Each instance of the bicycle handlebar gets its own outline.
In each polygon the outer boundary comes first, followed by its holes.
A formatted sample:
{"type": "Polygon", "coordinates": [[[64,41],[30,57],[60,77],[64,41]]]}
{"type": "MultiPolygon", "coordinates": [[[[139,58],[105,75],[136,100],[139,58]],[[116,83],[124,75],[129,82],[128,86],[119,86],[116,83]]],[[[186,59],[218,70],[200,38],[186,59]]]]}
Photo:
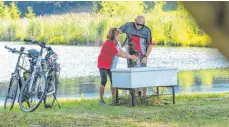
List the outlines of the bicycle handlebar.
{"type": "Polygon", "coordinates": [[[21,47],[20,51],[16,50],[16,48],[11,48],[6,45],[5,48],[9,50],[11,51],[9,52],[15,53],[28,55],[28,54],[23,52],[25,48],[23,47],[21,47]]]}
{"type": "Polygon", "coordinates": [[[46,45],[46,43],[44,42],[39,42],[36,40],[34,40],[24,39],[25,42],[29,42],[34,43],[38,45],[43,48],[47,48],[46,45]]]}

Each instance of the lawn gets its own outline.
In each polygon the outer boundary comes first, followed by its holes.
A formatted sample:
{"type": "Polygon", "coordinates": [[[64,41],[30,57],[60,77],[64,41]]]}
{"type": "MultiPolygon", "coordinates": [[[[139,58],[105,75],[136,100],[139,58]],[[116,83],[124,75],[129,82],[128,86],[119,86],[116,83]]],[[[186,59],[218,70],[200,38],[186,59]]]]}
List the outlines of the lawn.
{"type": "MultiPolygon", "coordinates": [[[[137,127],[157,126],[164,127],[171,127],[175,126],[182,127],[217,127],[221,126],[224,127],[229,126],[229,93],[195,93],[191,94],[178,94],[176,97],[176,104],[172,104],[170,103],[165,105],[164,102],[170,102],[172,97],[163,97],[159,99],[161,103],[151,104],[138,104],[137,106],[133,107],[123,104],[118,106],[104,105],[98,105],[98,99],[86,99],[82,98],[81,100],[59,100],[61,107],[59,109],[57,105],[52,109],[45,109],[42,104],[35,112],[29,113],[25,113],[21,111],[17,105],[12,111],[8,112],[1,110],[0,113],[0,126],[34,126],[38,127],[43,126],[54,126],[52,127],[67,126],[69,127],[74,126],[88,126],[97,127],[102,126],[106,127],[109,126],[116,127],[120,126],[137,127]]],[[[111,100],[111,98],[106,98],[106,102],[109,103],[111,100]]]]}

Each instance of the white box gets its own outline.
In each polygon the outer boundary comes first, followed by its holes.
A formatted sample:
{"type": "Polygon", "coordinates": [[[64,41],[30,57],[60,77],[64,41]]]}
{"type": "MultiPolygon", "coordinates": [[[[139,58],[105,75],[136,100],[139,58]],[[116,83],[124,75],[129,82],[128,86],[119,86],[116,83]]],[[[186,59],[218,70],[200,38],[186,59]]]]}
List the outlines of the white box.
{"type": "Polygon", "coordinates": [[[141,67],[139,68],[134,68],[116,69],[111,69],[112,75],[112,87],[121,88],[141,88],[145,87],[164,86],[173,86],[178,85],[177,80],[177,72],[178,70],[174,68],[155,67],[141,67]]]}

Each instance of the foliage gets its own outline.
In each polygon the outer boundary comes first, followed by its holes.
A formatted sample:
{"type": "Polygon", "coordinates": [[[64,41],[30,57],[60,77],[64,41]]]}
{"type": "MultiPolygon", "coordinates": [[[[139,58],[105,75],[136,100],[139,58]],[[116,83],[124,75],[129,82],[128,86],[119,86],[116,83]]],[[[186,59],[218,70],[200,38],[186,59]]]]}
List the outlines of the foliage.
{"type": "Polygon", "coordinates": [[[28,13],[24,14],[26,15],[26,18],[31,19],[33,19],[35,17],[35,13],[33,13],[33,10],[31,6],[29,6],[27,7],[28,13]]]}
{"type": "Polygon", "coordinates": [[[13,20],[21,18],[20,17],[21,13],[16,4],[14,3],[16,2],[11,2],[10,7],[10,13],[11,17],[13,20]]]}
{"type": "Polygon", "coordinates": [[[102,1],[101,4],[102,7],[100,11],[101,14],[106,14],[112,17],[112,16],[123,15],[121,16],[128,15],[135,16],[141,14],[143,14],[146,7],[147,6],[143,3],[145,2],[140,1],[136,1],[132,2],[128,1],[119,1],[121,2],[113,1],[115,2],[109,1],[102,1]]]}

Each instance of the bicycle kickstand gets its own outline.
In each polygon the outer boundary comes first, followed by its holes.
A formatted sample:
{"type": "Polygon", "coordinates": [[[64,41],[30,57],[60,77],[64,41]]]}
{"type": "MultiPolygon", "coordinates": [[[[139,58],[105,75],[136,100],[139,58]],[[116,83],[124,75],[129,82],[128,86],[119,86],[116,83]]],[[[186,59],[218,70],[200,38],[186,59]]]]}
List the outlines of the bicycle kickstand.
{"type": "Polygon", "coordinates": [[[55,100],[57,103],[59,108],[61,108],[58,102],[55,94],[54,95],[55,100]]]}

